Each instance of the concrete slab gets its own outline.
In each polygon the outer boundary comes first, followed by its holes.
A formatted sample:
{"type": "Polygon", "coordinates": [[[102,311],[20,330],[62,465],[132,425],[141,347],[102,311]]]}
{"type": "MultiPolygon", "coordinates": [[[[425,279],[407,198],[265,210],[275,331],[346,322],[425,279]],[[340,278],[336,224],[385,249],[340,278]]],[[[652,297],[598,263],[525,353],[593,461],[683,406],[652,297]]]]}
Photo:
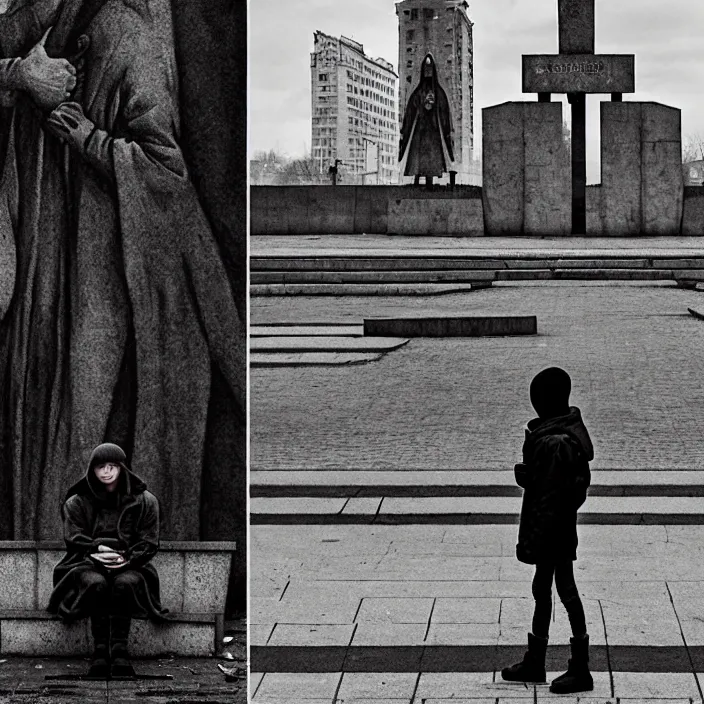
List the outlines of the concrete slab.
{"type": "Polygon", "coordinates": [[[320,698],[331,702],[342,678],[342,673],[266,673],[260,682],[254,702],[277,698],[290,702],[320,698]]]}
{"type": "Polygon", "coordinates": [[[365,622],[403,624],[427,624],[430,618],[434,600],[429,598],[378,598],[373,597],[363,599],[355,621],[361,623],[365,622]]]}
{"type": "Polygon", "coordinates": [[[642,698],[646,699],[653,698],[699,698],[699,690],[693,673],[660,673],[640,672],[636,673],[624,672],[613,672],[613,677],[615,696],[619,697],[642,698]]]}
{"type": "Polygon", "coordinates": [[[289,498],[281,499],[256,498],[250,500],[250,512],[254,514],[258,513],[279,514],[293,514],[300,513],[323,514],[337,514],[341,513],[346,503],[346,499],[289,498]]]}
{"type": "Polygon", "coordinates": [[[363,335],[363,324],[358,325],[317,325],[313,326],[299,325],[289,326],[265,325],[254,325],[249,327],[249,334],[250,338],[259,337],[285,337],[302,336],[309,337],[313,336],[318,337],[337,337],[344,336],[357,337],[363,335]]]}
{"type": "Polygon", "coordinates": [[[266,645],[271,646],[304,646],[308,645],[323,646],[346,646],[350,644],[355,626],[351,624],[293,624],[277,623],[266,645]]]}
{"type": "Polygon", "coordinates": [[[493,679],[493,673],[489,672],[473,673],[433,673],[425,672],[421,675],[416,694],[418,701],[434,699],[440,700],[449,699],[456,701],[465,697],[469,698],[480,697],[488,698],[496,696],[493,679]]]}
{"type": "Polygon", "coordinates": [[[250,352],[255,353],[275,353],[330,352],[363,353],[388,352],[399,348],[406,344],[409,340],[388,336],[377,336],[372,339],[365,337],[326,337],[322,336],[308,337],[302,337],[277,336],[250,339],[250,352]]]}
{"type": "Polygon", "coordinates": [[[261,368],[323,366],[336,366],[359,365],[377,361],[382,358],[384,354],[376,353],[311,353],[256,353],[250,354],[250,368],[261,368]]]}
{"type": "Polygon", "coordinates": [[[352,673],[346,672],[343,676],[338,695],[338,701],[347,702],[353,699],[393,699],[404,698],[410,701],[414,691],[419,675],[415,673],[400,673],[396,672],[382,673],[352,673]]]}
{"type": "Polygon", "coordinates": [[[465,337],[488,336],[531,335],[537,334],[537,318],[533,316],[484,316],[480,317],[466,316],[453,316],[455,317],[373,318],[364,319],[365,336],[374,336],[393,335],[401,337],[465,337]]]}
{"type": "Polygon", "coordinates": [[[501,599],[495,598],[438,598],[433,609],[432,624],[473,624],[482,623],[491,624],[498,623],[501,599]]]}

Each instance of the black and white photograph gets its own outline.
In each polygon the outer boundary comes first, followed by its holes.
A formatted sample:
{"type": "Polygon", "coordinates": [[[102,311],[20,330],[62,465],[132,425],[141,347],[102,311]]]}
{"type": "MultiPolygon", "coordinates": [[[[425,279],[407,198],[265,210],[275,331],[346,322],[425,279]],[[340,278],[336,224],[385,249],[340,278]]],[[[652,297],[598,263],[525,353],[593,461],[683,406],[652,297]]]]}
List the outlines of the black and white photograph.
{"type": "Polygon", "coordinates": [[[246,165],[247,5],[243,0],[6,0],[0,4],[0,619],[0,702],[246,702],[247,518],[247,304],[246,165]]]}
{"type": "Polygon", "coordinates": [[[692,704],[704,700],[704,433],[704,4],[687,0],[252,0],[249,9],[249,399],[249,698],[253,704],[308,702],[319,704],[518,704],[551,700],[606,704],[692,704]]]}

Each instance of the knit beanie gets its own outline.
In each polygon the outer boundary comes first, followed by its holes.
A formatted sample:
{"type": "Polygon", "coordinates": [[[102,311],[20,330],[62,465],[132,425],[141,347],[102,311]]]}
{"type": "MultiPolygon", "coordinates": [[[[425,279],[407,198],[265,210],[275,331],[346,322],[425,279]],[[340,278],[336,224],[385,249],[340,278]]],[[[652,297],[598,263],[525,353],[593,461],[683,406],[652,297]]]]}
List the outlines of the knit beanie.
{"type": "Polygon", "coordinates": [[[112,463],[124,466],[126,462],[126,455],[120,447],[111,443],[105,443],[96,447],[92,452],[89,463],[89,470],[98,465],[112,463]]]}

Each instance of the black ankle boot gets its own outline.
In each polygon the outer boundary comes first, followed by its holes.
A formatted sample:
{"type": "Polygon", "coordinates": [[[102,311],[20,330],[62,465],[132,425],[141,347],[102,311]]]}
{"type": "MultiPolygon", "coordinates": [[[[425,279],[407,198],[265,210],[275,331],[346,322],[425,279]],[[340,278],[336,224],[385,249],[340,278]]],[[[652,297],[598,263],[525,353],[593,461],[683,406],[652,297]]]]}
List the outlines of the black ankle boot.
{"type": "Polygon", "coordinates": [[[584,636],[570,638],[571,656],[569,660],[567,671],[551,682],[550,691],[559,694],[566,694],[593,690],[593,679],[589,670],[588,661],[589,636],[585,634],[584,636]]]}
{"type": "Polygon", "coordinates": [[[107,615],[100,614],[91,616],[91,630],[94,642],[94,651],[91,664],[88,673],[88,677],[103,678],[107,679],[110,673],[109,658],[109,653],[110,621],[107,615]]]}
{"type": "Polygon", "coordinates": [[[135,677],[135,672],[129,660],[127,644],[131,622],[131,618],[124,616],[111,616],[111,636],[110,640],[111,668],[111,677],[135,677]]]}
{"type": "Polygon", "coordinates": [[[548,639],[536,636],[529,632],[528,637],[528,651],[526,652],[522,661],[513,665],[503,669],[501,673],[503,679],[507,681],[539,683],[544,683],[546,680],[545,661],[548,639]]]}

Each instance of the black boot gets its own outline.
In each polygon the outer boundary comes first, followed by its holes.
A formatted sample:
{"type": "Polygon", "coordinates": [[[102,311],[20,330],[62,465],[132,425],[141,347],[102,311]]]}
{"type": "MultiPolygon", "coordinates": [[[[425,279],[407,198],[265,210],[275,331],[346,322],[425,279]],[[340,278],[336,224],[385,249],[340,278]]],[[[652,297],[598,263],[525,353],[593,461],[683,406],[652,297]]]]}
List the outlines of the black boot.
{"type": "Polygon", "coordinates": [[[503,679],[507,681],[539,683],[544,683],[546,679],[545,662],[548,639],[536,636],[529,632],[528,637],[528,651],[526,652],[522,661],[513,665],[503,669],[501,673],[503,679]]]}
{"type": "Polygon", "coordinates": [[[107,679],[110,673],[109,660],[109,651],[108,647],[110,634],[110,622],[109,617],[105,614],[96,614],[91,617],[91,630],[94,642],[94,651],[91,664],[88,672],[88,676],[103,679],[107,679]]]}
{"type": "Polygon", "coordinates": [[[589,670],[588,661],[589,635],[582,636],[570,639],[572,657],[569,659],[567,672],[559,676],[551,683],[550,691],[559,694],[566,694],[593,690],[593,679],[589,670]]]}
{"type": "Polygon", "coordinates": [[[111,625],[110,652],[112,661],[111,668],[111,677],[134,677],[136,674],[129,660],[127,644],[131,622],[130,616],[111,616],[111,625]]]}

